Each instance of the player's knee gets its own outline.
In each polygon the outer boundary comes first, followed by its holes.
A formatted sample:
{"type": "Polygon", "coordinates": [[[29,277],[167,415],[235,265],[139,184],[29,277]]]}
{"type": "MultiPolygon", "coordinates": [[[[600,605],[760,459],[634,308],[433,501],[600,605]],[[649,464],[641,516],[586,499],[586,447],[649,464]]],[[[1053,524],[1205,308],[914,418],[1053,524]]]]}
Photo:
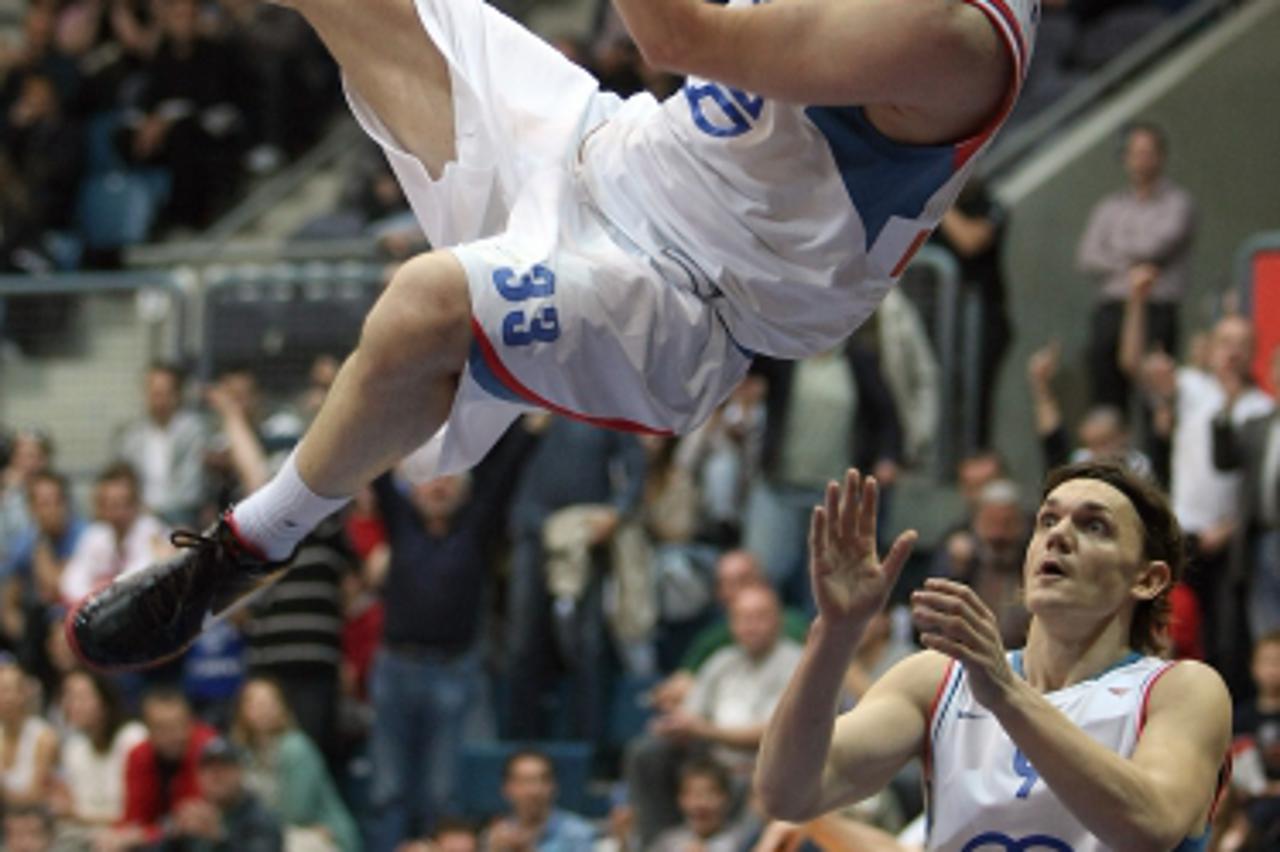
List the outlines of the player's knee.
{"type": "Polygon", "coordinates": [[[360,351],[368,369],[380,375],[444,371],[453,372],[460,368],[465,359],[470,339],[470,303],[464,271],[450,255],[435,253],[410,260],[399,269],[366,320],[360,342],[360,351]]]}

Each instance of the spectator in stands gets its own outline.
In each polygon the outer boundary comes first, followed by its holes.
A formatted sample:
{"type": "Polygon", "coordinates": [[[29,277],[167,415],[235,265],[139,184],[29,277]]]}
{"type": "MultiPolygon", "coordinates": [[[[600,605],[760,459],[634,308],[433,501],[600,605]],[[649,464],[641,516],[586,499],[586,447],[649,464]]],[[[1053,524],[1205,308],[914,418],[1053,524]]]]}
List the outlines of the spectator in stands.
{"type": "Polygon", "coordinates": [[[1016,484],[1009,480],[997,480],[985,486],[980,494],[971,534],[962,538],[953,537],[947,549],[940,552],[934,568],[937,575],[969,584],[996,616],[1003,640],[1008,647],[1020,647],[1024,640],[1030,617],[1022,603],[1022,557],[1031,532],[1029,517],[1016,484]]]}
{"type": "Polygon", "coordinates": [[[279,819],[251,792],[244,787],[240,752],[236,746],[221,736],[209,740],[200,750],[198,766],[200,796],[185,801],[176,808],[164,849],[176,852],[283,852],[284,836],[279,819]]]}
{"type": "Polygon", "coordinates": [[[212,625],[202,633],[182,657],[180,677],[182,689],[199,718],[222,730],[230,721],[234,703],[247,672],[247,642],[244,632],[246,615],[242,612],[233,617],[212,625]]]}
{"type": "Polygon", "coordinates": [[[24,75],[15,100],[6,113],[0,126],[0,158],[5,174],[4,186],[0,193],[0,224],[3,235],[0,245],[0,269],[32,273],[52,271],[59,263],[50,241],[53,232],[70,229],[73,221],[83,161],[83,136],[79,124],[68,116],[53,78],[46,73],[35,72],[24,75]]]}
{"type": "Polygon", "coordinates": [[[761,474],[752,488],[744,544],[760,558],[767,576],[789,602],[808,602],[803,569],[807,551],[808,516],[829,479],[851,465],[874,471],[878,481],[891,486],[902,457],[902,433],[891,394],[881,374],[878,355],[852,338],[843,349],[796,362],[757,358],[753,369],[767,380],[766,415],[761,474]],[[810,428],[815,423],[825,424],[821,430],[810,428]]]}
{"type": "Polygon", "coordinates": [[[320,753],[309,739],[298,727],[288,703],[278,683],[257,676],[248,680],[241,691],[231,731],[231,739],[243,752],[246,787],[254,793],[261,803],[280,817],[290,843],[299,843],[308,838],[342,852],[358,852],[361,846],[356,824],[336,788],[320,753]]]}
{"type": "Polygon", "coordinates": [[[63,566],[86,526],[73,510],[68,482],[62,475],[45,468],[34,473],[27,480],[27,504],[31,525],[16,538],[4,562],[0,564],[0,580],[17,580],[24,584],[52,582],[55,588],[63,566]]]}
{"type": "Polygon", "coordinates": [[[130,115],[122,142],[127,158],[133,163],[161,165],[170,170],[172,181],[168,204],[162,216],[161,225],[195,228],[206,226],[228,200],[238,181],[240,157],[245,139],[245,111],[242,99],[249,88],[244,82],[244,67],[235,50],[229,44],[206,37],[200,32],[198,0],[163,0],[160,7],[163,36],[154,54],[144,65],[138,113],[130,115]]]}
{"type": "Polygon", "coordinates": [[[734,823],[730,818],[733,799],[733,792],[729,772],[717,762],[704,758],[691,760],[680,766],[678,786],[678,806],[683,819],[681,825],[664,830],[647,849],[651,852],[687,852],[692,848],[704,852],[737,852],[744,847],[750,833],[745,822],[734,823]]]}
{"type": "Polygon", "coordinates": [[[914,643],[894,636],[893,618],[889,610],[882,610],[871,619],[858,645],[844,680],[845,693],[854,704],[864,695],[873,683],[899,661],[919,650],[914,643]]]}
{"type": "Polygon", "coordinates": [[[554,764],[548,756],[535,750],[520,750],[510,755],[504,764],[502,793],[510,808],[510,814],[494,821],[485,834],[484,847],[490,852],[591,852],[596,835],[594,827],[583,817],[556,807],[557,789],[554,764]]]}
{"type": "Polygon", "coordinates": [[[679,709],[662,714],[652,723],[650,734],[632,743],[627,753],[626,774],[642,848],[646,848],[662,831],[681,822],[677,804],[676,774],[679,766],[691,756],[709,755],[727,768],[745,788],[768,719],[800,657],[801,645],[781,635],[781,607],[776,593],[767,585],[757,584],[740,590],[733,600],[729,621],[735,644],[716,653],[696,675],[694,686],[679,709]]]}
{"type": "Polygon", "coordinates": [[[1096,405],[1109,405],[1128,415],[1130,400],[1130,379],[1118,361],[1124,312],[1132,290],[1141,289],[1150,294],[1143,305],[1147,330],[1146,345],[1174,354],[1178,345],[1178,304],[1186,287],[1191,246],[1195,232],[1195,206],[1190,194],[1164,176],[1169,147],[1166,135],[1159,126],[1144,122],[1131,125],[1124,136],[1123,162],[1129,186],[1101,200],[1092,210],[1078,249],[1079,269],[1096,279],[1099,289],[1091,327],[1088,371],[1093,381],[1092,402],[1096,405]]]}
{"type": "MultiPolygon", "coordinates": [[[[1249,619],[1251,634],[1255,639],[1280,628],[1280,408],[1238,424],[1232,409],[1239,398],[1232,399],[1229,393],[1225,406],[1213,420],[1213,459],[1216,469],[1224,471],[1240,471],[1243,489],[1239,562],[1239,574],[1245,577],[1248,583],[1249,619]]],[[[1269,359],[1272,387],[1280,389],[1280,346],[1276,346],[1269,359]]]]}
{"type": "Polygon", "coordinates": [[[950,251],[959,263],[962,291],[974,299],[980,307],[979,342],[979,374],[976,378],[978,395],[977,447],[990,446],[993,436],[993,407],[1001,365],[1012,341],[1011,327],[1008,316],[1002,252],[1007,221],[1006,211],[991,195],[984,181],[974,177],[964,188],[954,204],[943,217],[932,239],[940,246],[950,251]]]}
{"type": "Polygon", "coordinates": [[[765,382],[761,377],[748,375],[703,425],[680,439],[676,454],[677,464],[694,473],[701,499],[702,527],[699,532],[699,539],[715,546],[731,548],[739,545],[750,484],[758,472],[764,425],[765,382]]]}
{"type": "Polygon", "coordinates": [[[165,841],[180,833],[178,824],[187,805],[201,804],[200,758],[205,745],[218,735],[214,729],[196,720],[183,694],[170,688],[156,688],[145,696],[142,703],[142,718],[149,736],[129,752],[125,768],[125,802],[123,819],[118,826],[99,835],[96,841],[100,848],[112,852],[165,841]]]}
{"type": "Polygon", "coordinates": [[[5,809],[3,845],[4,852],[50,852],[54,851],[55,825],[54,818],[49,809],[40,804],[27,804],[5,809]]]}
{"type": "Polygon", "coordinates": [[[124,817],[126,761],[131,751],[148,737],[146,729],[140,722],[129,719],[117,688],[103,676],[78,669],[63,680],[60,705],[69,732],[63,742],[59,767],[60,786],[52,802],[59,817],[87,831],[114,825],[124,817]]]}
{"type": "Polygon", "coordinates": [[[1246,794],[1244,810],[1250,833],[1256,845],[1242,848],[1273,849],[1280,840],[1280,632],[1273,631],[1259,637],[1252,652],[1251,674],[1257,697],[1250,700],[1237,701],[1233,721],[1234,746],[1232,750],[1241,769],[1233,786],[1246,794]]]}
{"type": "Polygon", "coordinates": [[[21,664],[51,686],[46,677],[47,667],[43,647],[48,625],[47,609],[60,601],[59,586],[63,569],[86,527],[71,509],[68,482],[60,475],[47,469],[33,475],[28,482],[28,503],[33,525],[17,542],[7,561],[0,566],[0,630],[21,664]]]}
{"type": "MultiPolygon", "coordinates": [[[[656,709],[662,712],[672,712],[680,707],[694,685],[697,673],[708,660],[721,650],[733,645],[734,640],[729,617],[734,599],[742,589],[767,582],[759,561],[750,551],[740,549],[723,553],[715,564],[715,595],[720,611],[712,622],[696,634],[684,653],[676,670],[662,681],[651,693],[651,699],[656,709]]],[[[810,620],[803,612],[787,607],[782,614],[782,630],[785,637],[802,644],[807,634],[810,620]]]]}
{"type": "Polygon", "coordinates": [[[1243,606],[1237,599],[1237,582],[1230,570],[1230,544],[1239,531],[1243,511],[1240,474],[1217,470],[1213,463],[1213,419],[1226,410],[1235,429],[1250,419],[1268,415],[1274,408],[1273,400],[1253,385],[1250,373],[1255,338],[1249,320],[1236,314],[1223,317],[1213,327],[1210,349],[1210,372],[1187,366],[1178,367],[1170,356],[1161,352],[1147,354],[1143,288],[1135,288],[1126,313],[1120,358],[1127,372],[1141,381],[1152,402],[1154,423],[1171,429],[1171,503],[1182,527],[1187,534],[1191,569],[1185,578],[1200,603],[1206,660],[1218,669],[1235,692],[1247,688],[1246,655],[1248,640],[1248,620],[1237,617],[1243,606]]]}
{"type": "Polygon", "coordinates": [[[141,503],[139,484],[136,474],[127,463],[114,463],[100,473],[95,484],[95,519],[80,538],[63,571],[60,587],[62,599],[69,604],[74,604],[98,586],[122,574],[145,567],[167,549],[167,529],[163,523],[144,509],[141,503]]]}
{"type": "MultiPolygon", "coordinates": [[[[338,723],[341,690],[343,609],[341,588],[343,575],[356,569],[356,563],[346,541],[340,516],[333,516],[317,527],[301,544],[292,557],[290,571],[250,605],[248,664],[250,674],[274,678],[290,697],[299,725],[325,756],[331,767],[337,767],[341,748],[338,723]]],[[[234,479],[233,493],[249,493],[266,481],[274,459],[268,457],[267,437],[261,436],[253,418],[252,374],[238,373],[233,379],[223,378],[206,396],[220,418],[234,479]]]]}
{"type": "Polygon", "coordinates": [[[1125,418],[1119,410],[1109,406],[1095,406],[1086,413],[1078,428],[1078,448],[1071,447],[1061,408],[1052,384],[1059,371],[1060,345],[1055,341],[1033,353],[1028,362],[1027,370],[1034,410],[1036,432],[1040,440],[1046,470],[1070,463],[1089,460],[1114,460],[1122,463],[1133,472],[1148,479],[1154,479],[1154,470],[1150,457],[1132,446],[1125,418]]]}
{"type": "Polygon", "coordinates": [[[8,457],[0,474],[0,559],[7,559],[18,541],[30,532],[32,521],[29,509],[29,483],[34,474],[49,467],[53,453],[52,439],[43,431],[27,429],[16,431],[11,438],[8,457]]]}
{"type": "Polygon", "coordinates": [[[38,698],[28,675],[11,660],[0,662],[0,779],[3,783],[3,803],[6,808],[28,804],[44,803],[52,786],[59,745],[56,732],[38,713],[38,698]]]}
{"type": "Polygon", "coordinates": [[[254,97],[246,105],[250,133],[256,144],[249,153],[248,164],[251,171],[258,174],[270,172],[284,165],[287,156],[301,153],[328,114],[327,106],[336,90],[335,66],[319,46],[314,32],[298,14],[282,6],[249,0],[218,0],[223,14],[224,36],[237,46],[237,53],[247,65],[254,97]]]}
{"type": "Polygon", "coordinates": [[[940,369],[927,332],[916,308],[901,290],[894,288],[889,291],[870,321],[864,324],[856,333],[871,340],[878,355],[884,380],[892,396],[902,432],[902,457],[904,465],[918,467],[929,461],[937,440],[941,410],[941,382],[940,369]]]}
{"type": "Polygon", "coordinates": [[[197,414],[183,408],[184,374],[175,364],[156,362],[149,366],[144,377],[144,415],[122,426],[115,438],[115,456],[132,466],[140,479],[143,503],[166,523],[176,526],[193,526],[204,495],[203,467],[207,438],[203,421],[197,414]]]}
{"type": "Polygon", "coordinates": [[[27,6],[23,22],[22,38],[17,48],[0,51],[0,106],[6,114],[17,101],[29,75],[42,75],[52,81],[57,91],[57,99],[63,104],[74,102],[79,84],[78,74],[73,62],[59,51],[55,42],[57,4],[48,2],[32,2],[27,6]]]}
{"type": "Polygon", "coordinates": [[[398,841],[430,830],[437,817],[456,812],[455,778],[463,744],[490,735],[494,728],[480,644],[496,538],[501,529],[510,491],[532,439],[519,423],[472,474],[445,477],[407,486],[388,473],[373,483],[378,509],[387,529],[388,543],[370,562],[369,582],[382,593],[384,634],[374,662],[371,686],[375,718],[370,749],[373,765],[369,840],[372,852],[390,852],[398,841]]]}
{"type": "Polygon", "coordinates": [[[511,737],[527,739],[546,738],[551,732],[543,702],[557,684],[561,670],[572,673],[574,693],[569,707],[570,737],[593,740],[603,736],[607,703],[608,649],[603,606],[603,588],[608,556],[607,545],[623,519],[638,512],[645,480],[645,454],[635,435],[605,430],[557,416],[548,422],[519,477],[511,513],[514,547],[507,606],[509,709],[507,716],[511,737]],[[575,590],[576,597],[553,595],[544,542],[546,527],[559,511],[587,507],[589,558],[584,587],[575,590]]]}
{"type": "Polygon", "coordinates": [[[411,841],[398,847],[397,852],[480,852],[480,837],[474,825],[462,820],[450,818],[441,820],[436,829],[429,838],[411,841]]]}

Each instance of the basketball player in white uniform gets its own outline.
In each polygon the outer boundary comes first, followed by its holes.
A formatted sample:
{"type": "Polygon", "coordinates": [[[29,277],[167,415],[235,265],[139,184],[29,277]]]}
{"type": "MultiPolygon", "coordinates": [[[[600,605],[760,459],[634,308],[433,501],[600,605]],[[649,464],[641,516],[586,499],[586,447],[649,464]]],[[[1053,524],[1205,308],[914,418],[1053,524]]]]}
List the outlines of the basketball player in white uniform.
{"type": "Polygon", "coordinates": [[[418,479],[474,466],[519,414],[538,407],[608,427],[663,434],[690,430],[704,420],[742,378],[754,353],[797,359],[837,347],[874,309],[959,192],[976,159],[1012,109],[1030,62],[1040,0],[733,0],[723,7],[694,0],[614,0],[639,48],[652,64],[689,76],[685,88],[662,104],[645,94],[622,101],[533,35],[477,0],[287,0],[313,25],[342,67],[353,112],[384,149],[435,251],[404,264],[368,318],[358,348],[344,366],[313,426],[281,473],[203,536],[185,536],[182,556],[90,599],[69,618],[69,637],[87,662],[106,667],[138,665],[181,652],[207,615],[216,615],[275,570],[310,529],[374,476],[411,455],[405,470],[418,479]],[[200,572],[206,563],[232,579],[235,588],[159,578],[200,572]]]}
{"type": "Polygon", "coordinates": [[[842,678],[867,620],[883,606],[915,539],[904,532],[881,564],[874,550],[876,486],[851,472],[842,490],[832,483],[811,527],[812,571],[819,612],[800,665],[765,733],[755,785],[768,812],[798,823],[877,792],[913,756],[924,758],[927,787],[927,849],[954,852],[1089,852],[1206,849],[1209,823],[1225,774],[1231,722],[1231,700],[1217,672],[1195,661],[1168,662],[1155,655],[1168,619],[1170,590],[1182,567],[1182,534],[1162,495],[1115,464],[1085,463],[1051,473],[1024,561],[1025,604],[1033,616],[1025,648],[1007,653],[992,613],[967,586],[936,578],[912,595],[913,617],[927,649],[890,669],[849,713],[835,717],[842,678]]]}

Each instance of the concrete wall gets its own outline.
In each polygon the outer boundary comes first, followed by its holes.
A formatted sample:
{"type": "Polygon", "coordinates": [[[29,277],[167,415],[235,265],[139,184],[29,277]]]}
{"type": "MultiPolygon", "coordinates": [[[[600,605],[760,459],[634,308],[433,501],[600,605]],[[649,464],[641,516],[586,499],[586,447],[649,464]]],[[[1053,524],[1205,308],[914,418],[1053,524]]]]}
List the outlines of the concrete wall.
{"type": "Polygon", "coordinates": [[[1234,253],[1241,242],[1257,231],[1280,229],[1280,0],[1255,0],[1221,24],[1047,146],[1033,161],[995,186],[1012,211],[1006,261],[1017,340],[1000,378],[997,445],[1008,454],[1018,477],[1030,484],[1040,477],[1040,455],[1032,436],[1030,403],[1025,380],[1025,360],[1034,349],[1055,336],[1063,342],[1064,374],[1059,386],[1070,417],[1081,412],[1088,386],[1082,363],[1095,284],[1074,270],[1074,254],[1090,208],[1097,199],[1124,182],[1116,140],[1127,120],[1147,117],[1167,127],[1171,140],[1170,176],[1191,191],[1198,201],[1200,217],[1192,289],[1183,302],[1183,339],[1211,320],[1215,297],[1230,283],[1234,253]]]}

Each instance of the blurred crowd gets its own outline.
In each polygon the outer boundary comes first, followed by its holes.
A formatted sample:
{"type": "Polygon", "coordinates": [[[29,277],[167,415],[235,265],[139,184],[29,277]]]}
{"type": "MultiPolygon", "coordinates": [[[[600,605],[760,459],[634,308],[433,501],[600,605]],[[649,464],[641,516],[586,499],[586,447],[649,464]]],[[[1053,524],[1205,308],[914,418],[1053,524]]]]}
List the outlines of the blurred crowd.
{"type": "MultiPolygon", "coordinates": [[[[116,428],[91,482],[67,479],[47,430],[26,425],[6,431],[0,453],[0,780],[5,850],[586,850],[850,849],[903,830],[922,813],[919,767],[908,768],[880,795],[812,827],[768,825],[751,799],[749,779],[763,728],[798,658],[811,618],[806,549],[808,515],[826,481],[855,464],[882,482],[882,513],[900,527],[912,522],[899,497],[907,477],[932,478],[941,422],[941,375],[929,328],[910,299],[898,290],[842,348],[796,363],[758,359],[749,377],[700,430],[677,440],[608,432],[547,414],[524,417],[475,472],[416,484],[389,471],[302,543],[285,578],[179,658],[156,670],[106,677],[78,668],[61,626],[67,608],[96,586],[163,556],[269,477],[299,440],[341,368],[338,353],[316,359],[305,385],[269,399],[258,387],[270,365],[235,367],[199,384],[179,364],[153,363],[141,377],[143,409],[116,428]]],[[[996,612],[1007,645],[1020,645],[1028,625],[1019,579],[1036,497],[1016,484],[994,444],[996,429],[1035,429],[1048,467],[1079,458],[1118,459],[1167,488],[1191,542],[1194,569],[1176,593],[1167,653],[1206,660],[1224,674],[1237,700],[1236,778],[1218,819],[1217,849],[1270,849],[1280,844],[1280,421],[1280,348],[1257,371],[1253,321],[1226,299],[1213,327],[1180,335],[1196,218],[1194,200],[1165,174],[1169,142],[1156,125],[1132,126],[1123,138],[1126,183],[1100,202],[1080,236],[1079,269],[1098,282],[1087,353],[1065,367],[1061,344],[1045,339],[1025,367],[1034,410],[997,416],[992,399],[1012,338],[1000,258],[1007,215],[979,183],[970,186],[935,235],[982,304],[976,438],[952,471],[964,509],[913,557],[909,577],[944,576],[967,581],[996,612]],[[1089,376],[1088,392],[1065,392],[1063,372],[1089,376]]],[[[186,227],[206,222],[240,172],[271,169],[303,146],[333,94],[333,73],[295,17],[273,5],[235,0],[86,0],[32,4],[21,49],[5,55],[5,158],[0,160],[6,263],[25,269],[50,252],[42,235],[68,227],[92,124],[117,158],[170,172],[165,222],[186,227]]],[[[517,8],[614,89],[670,91],[678,82],[647,70],[601,5],[564,2],[517,8]]],[[[362,152],[338,211],[306,224],[300,237],[375,235],[393,259],[425,247],[384,162],[362,152]]],[[[1085,37],[1179,4],[1046,2],[1046,25],[1070,28],[1070,49],[1043,61],[1086,68],[1085,37]]],[[[906,610],[892,605],[867,633],[844,682],[846,707],[915,646],[906,610]]]]}
{"type": "Polygon", "coordinates": [[[93,253],[104,241],[94,236],[113,227],[112,215],[137,218],[138,204],[156,213],[143,213],[144,231],[130,235],[134,240],[205,227],[233,200],[246,176],[271,172],[305,150],[338,106],[336,69],[301,18],[287,9],[253,0],[34,0],[26,8],[17,39],[0,50],[0,269],[33,272],[109,263],[118,258],[93,253]]]}

